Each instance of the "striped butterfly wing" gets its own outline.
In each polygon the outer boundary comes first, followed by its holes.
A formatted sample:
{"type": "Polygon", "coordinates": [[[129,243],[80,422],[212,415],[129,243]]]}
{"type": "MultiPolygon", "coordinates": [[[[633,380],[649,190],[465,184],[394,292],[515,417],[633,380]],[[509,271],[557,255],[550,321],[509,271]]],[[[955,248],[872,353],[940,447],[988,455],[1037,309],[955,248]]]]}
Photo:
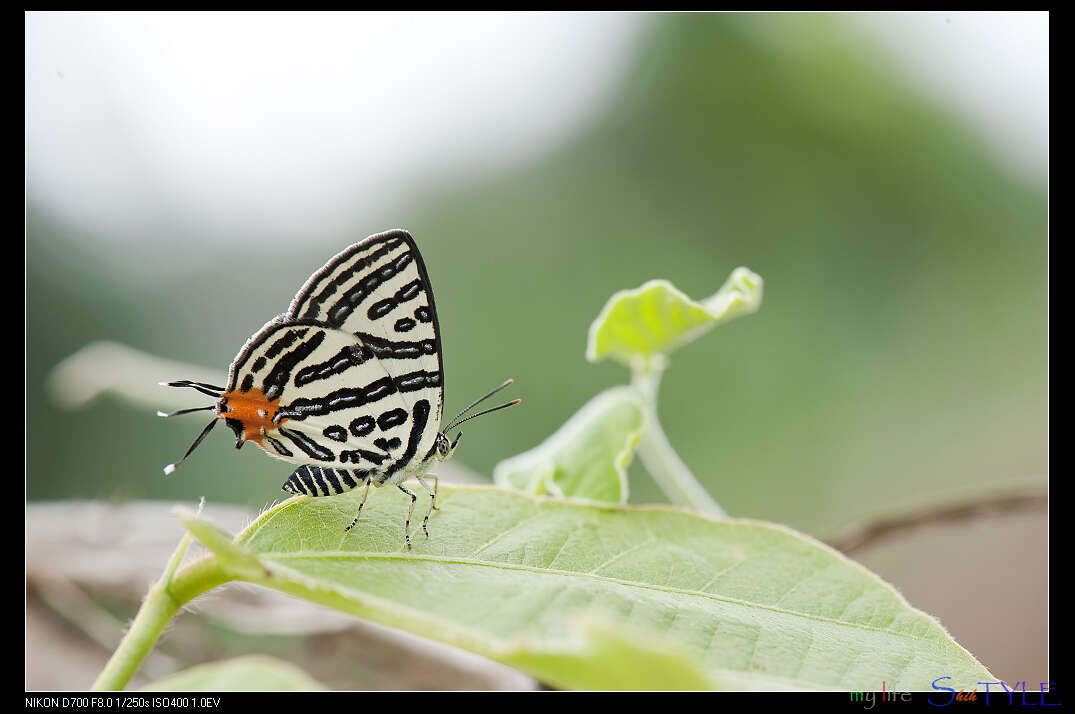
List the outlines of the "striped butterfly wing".
{"type": "Polygon", "coordinates": [[[425,375],[390,374],[396,358],[382,350],[369,347],[354,335],[307,320],[288,322],[280,320],[269,323],[250,340],[236,359],[224,398],[232,415],[224,419],[240,438],[255,442],[270,455],[294,463],[390,476],[427,455],[420,450],[430,430],[438,425],[432,421],[433,404],[421,394],[431,389],[425,375]]]}
{"type": "Polygon", "coordinates": [[[232,363],[226,393],[236,417],[226,420],[239,437],[254,441],[271,455],[294,463],[317,466],[329,476],[334,468],[349,481],[348,469],[358,477],[374,472],[379,483],[429,456],[434,448],[443,402],[440,344],[433,295],[422,259],[410,235],[400,230],[372,236],[335,256],[303,285],[287,312],[270,322],[249,340],[232,363]]]}
{"type": "Polygon", "coordinates": [[[411,235],[404,230],[394,230],[371,236],[336,255],[311,277],[295,296],[286,315],[287,320],[315,320],[333,328],[354,334],[383,359],[390,376],[405,380],[425,380],[429,387],[417,392],[404,391],[406,403],[411,407],[421,399],[427,399],[432,406],[431,423],[435,425],[425,436],[419,451],[423,455],[433,447],[443,407],[443,370],[439,327],[432,289],[423,259],[411,235]]]}

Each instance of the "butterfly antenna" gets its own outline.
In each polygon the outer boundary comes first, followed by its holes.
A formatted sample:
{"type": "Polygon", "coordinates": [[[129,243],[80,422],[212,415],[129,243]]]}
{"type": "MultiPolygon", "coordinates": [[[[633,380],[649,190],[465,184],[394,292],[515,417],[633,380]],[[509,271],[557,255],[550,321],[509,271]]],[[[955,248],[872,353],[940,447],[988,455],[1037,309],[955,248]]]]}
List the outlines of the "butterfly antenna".
{"type": "MultiPolygon", "coordinates": [[[[490,397],[512,384],[514,380],[510,378],[503,383],[473,402],[468,406],[462,410],[452,419],[450,423],[453,423],[471,409],[490,397]]],[[[447,431],[453,427],[448,427],[444,430],[447,431]]]]}
{"type": "Polygon", "coordinates": [[[206,395],[217,398],[221,397],[224,390],[224,388],[204,383],[187,380],[180,380],[171,382],[160,382],[159,384],[163,386],[180,387],[185,387],[192,388],[206,395]]]}
{"type": "Polygon", "coordinates": [[[161,417],[170,417],[194,412],[215,410],[217,406],[208,406],[204,407],[183,409],[168,413],[158,410],[157,415],[161,417]]]}
{"type": "Polygon", "coordinates": [[[449,426],[444,429],[445,433],[474,418],[512,406],[521,403],[521,399],[516,399],[509,402],[490,408],[469,416],[461,420],[457,421],[454,420],[449,426]]]}
{"type": "Polygon", "coordinates": [[[212,429],[218,421],[215,417],[203,430],[180,460],[172,464],[167,465],[164,469],[165,476],[171,474],[176,468],[180,464],[190,455],[212,429]]]}

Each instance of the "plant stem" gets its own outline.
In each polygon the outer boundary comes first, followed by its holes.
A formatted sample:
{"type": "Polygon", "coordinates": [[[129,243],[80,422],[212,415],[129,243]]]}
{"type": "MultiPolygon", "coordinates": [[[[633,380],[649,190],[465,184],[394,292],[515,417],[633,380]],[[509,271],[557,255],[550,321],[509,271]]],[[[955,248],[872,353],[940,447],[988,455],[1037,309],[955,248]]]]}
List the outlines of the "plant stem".
{"type": "Polygon", "coordinates": [[[664,360],[658,357],[632,368],[632,383],[644,397],[647,422],[646,432],[638,446],[637,451],[644,465],[673,504],[687,507],[720,518],[726,518],[727,514],[704,489],[675,451],[668,440],[659,422],[657,411],[657,397],[660,381],[665,365],[664,360]]]}
{"type": "Polygon", "coordinates": [[[95,691],[123,689],[149,653],[171,619],[184,604],[199,594],[227,580],[215,557],[202,558],[190,564],[176,577],[176,572],[193,537],[188,531],[172,555],[161,577],[151,588],[122,641],[90,689],[95,691]]]}

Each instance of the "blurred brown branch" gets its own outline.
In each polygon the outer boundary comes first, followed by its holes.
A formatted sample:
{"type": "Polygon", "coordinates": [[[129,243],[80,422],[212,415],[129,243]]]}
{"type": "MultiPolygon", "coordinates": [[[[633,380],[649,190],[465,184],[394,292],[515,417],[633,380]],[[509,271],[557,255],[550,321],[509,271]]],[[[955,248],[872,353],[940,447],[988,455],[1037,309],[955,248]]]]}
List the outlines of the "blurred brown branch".
{"type": "Polygon", "coordinates": [[[851,555],[869,549],[884,541],[907,535],[922,528],[934,525],[950,525],[971,520],[1047,508],[1048,495],[1045,491],[1036,493],[993,494],[963,503],[938,506],[914,513],[880,519],[854,527],[843,534],[827,541],[830,546],[846,555],[851,555]]]}

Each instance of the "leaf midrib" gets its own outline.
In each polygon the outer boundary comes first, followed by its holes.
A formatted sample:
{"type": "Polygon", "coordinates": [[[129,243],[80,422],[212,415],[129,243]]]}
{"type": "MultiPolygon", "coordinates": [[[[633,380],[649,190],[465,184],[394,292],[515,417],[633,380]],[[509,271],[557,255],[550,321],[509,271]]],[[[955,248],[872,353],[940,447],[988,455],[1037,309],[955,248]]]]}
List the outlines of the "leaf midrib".
{"type": "Polygon", "coordinates": [[[922,637],[878,627],[829,618],[823,616],[788,610],[774,606],[750,602],[706,592],[614,578],[581,571],[571,571],[501,562],[477,560],[450,556],[352,551],[292,551],[277,553],[261,552],[258,556],[270,560],[312,559],[385,560],[414,561],[447,563],[527,572],[566,577],[580,577],[612,584],[674,594],[697,596],[720,602],[841,626],[903,638],[920,642],[933,642],[934,638],[922,637]]]}

